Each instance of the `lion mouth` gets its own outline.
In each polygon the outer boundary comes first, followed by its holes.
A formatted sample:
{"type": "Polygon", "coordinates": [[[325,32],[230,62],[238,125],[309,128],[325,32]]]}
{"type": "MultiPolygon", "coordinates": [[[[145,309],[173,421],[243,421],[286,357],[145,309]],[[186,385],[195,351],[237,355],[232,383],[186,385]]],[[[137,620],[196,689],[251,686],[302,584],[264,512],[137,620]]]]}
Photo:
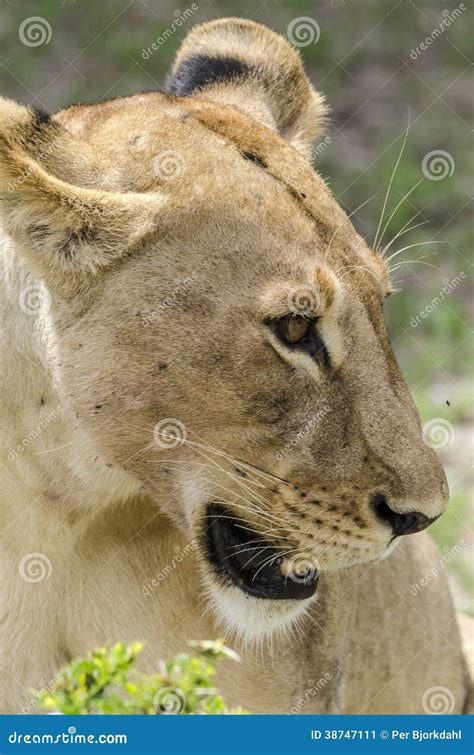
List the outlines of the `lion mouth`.
{"type": "Polygon", "coordinates": [[[219,503],[211,502],[207,509],[204,530],[207,558],[221,578],[227,583],[238,587],[245,593],[257,598],[272,600],[303,600],[312,597],[316,592],[319,576],[315,569],[303,574],[282,572],[282,558],[276,547],[264,539],[260,534],[253,530],[242,520],[235,517],[219,503]]]}

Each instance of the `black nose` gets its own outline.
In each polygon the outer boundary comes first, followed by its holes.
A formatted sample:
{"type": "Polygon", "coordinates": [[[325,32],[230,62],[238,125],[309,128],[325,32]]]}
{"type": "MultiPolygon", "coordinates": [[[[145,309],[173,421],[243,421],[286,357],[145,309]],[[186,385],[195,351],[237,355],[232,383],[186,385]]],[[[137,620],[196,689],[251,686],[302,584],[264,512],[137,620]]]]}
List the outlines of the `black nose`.
{"type": "Polygon", "coordinates": [[[308,570],[304,573],[288,576],[283,573],[281,567],[282,560],[277,549],[252,530],[244,521],[236,518],[216,501],[208,505],[204,531],[207,554],[209,560],[226,584],[233,584],[249,595],[259,598],[277,600],[302,600],[313,596],[317,589],[319,574],[317,570],[308,570]]]}
{"type": "Polygon", "coordinates": [[[420,512],[415,511],[403,513],[397,512],[391,509],[383,495],[377,494],[373,499],[372,504],[379,519],[390,526],[395,536],[399,536],[416,533],[421,531],[427,527],[439,517],[430,518],[420,512]]]}

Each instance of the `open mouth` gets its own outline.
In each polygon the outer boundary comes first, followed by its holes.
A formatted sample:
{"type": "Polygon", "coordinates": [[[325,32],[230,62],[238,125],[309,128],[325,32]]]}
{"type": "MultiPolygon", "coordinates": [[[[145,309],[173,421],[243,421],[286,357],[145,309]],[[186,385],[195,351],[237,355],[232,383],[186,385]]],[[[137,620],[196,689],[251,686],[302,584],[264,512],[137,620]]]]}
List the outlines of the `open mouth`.
{"type": "Polygon", "coordinates": [[[302,600],[312,597],[316,592],[319,576],[318,570],[309,569],[302,573],[285,574],[282,569],[283,559],[276,547],[265,540],[260,534],[253,530],[242,520],[235,517],[220,504],[213,502],[208,505],[205,521],[205,540],[208,560],[227,584],[233,584],[249,595],[254,597],[272,600],[302,600]]]}

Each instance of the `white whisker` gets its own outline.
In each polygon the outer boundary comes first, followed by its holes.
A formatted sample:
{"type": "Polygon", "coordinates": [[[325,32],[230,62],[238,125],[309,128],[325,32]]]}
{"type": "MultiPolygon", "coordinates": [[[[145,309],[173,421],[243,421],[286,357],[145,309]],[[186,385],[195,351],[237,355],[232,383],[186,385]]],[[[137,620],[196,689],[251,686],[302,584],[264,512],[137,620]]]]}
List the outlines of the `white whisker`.
{"type": "Polygon", "coordinates": [[[405,194],[397,204],[395,208],[390,215],[383,229],[379,239],[378,244],[374,249],[378,249],[383,239],[383,237],[392,219],[401,205],[412,193],[420,184],[424,179],[422,178],[405,194]]]}
{"type": "Polygon", "coordinates": [[[379,242],[379,236],[380,230],[383,220],[384,215],[390,193],[391,187],[404,151],[408,136],[410,125],[410,115],[409,113],[407,126],[404,137],[401,149],[396,162],[393,170],[391,176],[385,196],[380,218],[374,240],[373,244],[373,248],[376,249],[379,242]]]}
{"type": "Polygon", "coordinates": [[[422,242],[419,242],[406,246],[399,250],[395,252],[386,259],[388,264],[392,259],[408,249],[420,246],[426,246],[434,244],[442,244],[445,242],[439,241],[426,241],[422,242]]]}

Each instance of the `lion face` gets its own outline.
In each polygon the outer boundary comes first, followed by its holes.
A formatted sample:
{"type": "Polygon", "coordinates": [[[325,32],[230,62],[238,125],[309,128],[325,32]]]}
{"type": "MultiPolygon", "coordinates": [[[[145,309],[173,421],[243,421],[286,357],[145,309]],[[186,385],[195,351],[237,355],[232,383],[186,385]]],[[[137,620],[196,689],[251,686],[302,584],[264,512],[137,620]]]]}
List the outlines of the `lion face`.
{"type": "MultiPolygon", "coordinates": [[[[106,457],[134,474],[161,506],[192,537],[198,537],[204,578],[218,606],[222,594],[226,620],[231,621],[242,590],[254,598],[256,611],[268,614],[264,599],[275,590],[278,615],[294,617],[314,598],[318,573],[384,557],[405,515],[411,532],[435,519],[446,506],[446,480],[433,451],[422,441],[418,417],[389,344],[381,310],[388,282],[381,263],[348,226],[346,240],[328,252],[306,217],[264,177],[267,208],[239,208],[246,199],[235,178],[234,201],[221,202],[219,227],[204,214],[198,225],[176,230],[163,246],[147,246],[103,279],[84,318],[66,317],[58,321],[59,382],[106,457]],[[169,255],[177,264],[163,273],[162,254],[169,255]],[[362,271],[347,272],[353,264],[362,271]],[[267,211],[271,222],[262,222],[267,211]]],[[[244,164],[246,187],[260,181],[259,169],[244,164]]],[[[245,598],[241,611],[245,618],[251,602],[245,598]]]]}
{"type": "MultiPolygon", "coordinates": [[[[433,451],[423,443],[418,416],[393,354],[383,320],[383,302],[391,288],[384,260],[366,245],[303,154],[268,127],[263,110],[245,115],[233,106],[237,88],[217,83],[227,102],[211,102],[212,82],[205,98],[171,100],[158,94],[142,95],[90,108],[71,108],[43,126],[44,168],[33,165],[17,191],[24,203],[6,206],[6,225],[26,259],[48,288],[48,355],[63,402],[100,450],[105,463],[125,470],[198,545],[201,582],[222,621],[249,639],[291,624],[316,598],[319,573],[384,558],[397,536],[421,530],[442,513],[448,500],[445,476],[433,451]],[[71,152],[66,164],[55,157],[55,142],[61,141],[61,157],[71,152]],[[45,219],[45,196],[53,206],[45,219]],[[82,139],[80,156],[74,140],[82,139]]],[[[27,149],[28,117],[7,103],[7,122],[22,121],[3,153],[1,180],[14,181],[27,149]]],[[[301,124],[285,125],[298,149],[306,130],[301,124]]]]}

